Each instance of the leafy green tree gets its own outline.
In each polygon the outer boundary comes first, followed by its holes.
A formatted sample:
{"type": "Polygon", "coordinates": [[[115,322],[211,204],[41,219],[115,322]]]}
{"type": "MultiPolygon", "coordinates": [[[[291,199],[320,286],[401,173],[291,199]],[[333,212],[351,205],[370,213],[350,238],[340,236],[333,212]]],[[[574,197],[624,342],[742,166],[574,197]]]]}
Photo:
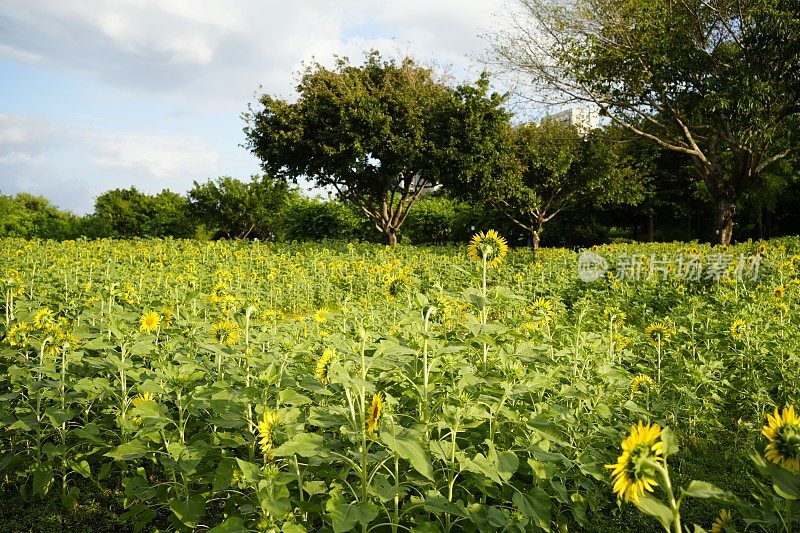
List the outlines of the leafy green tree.
{"type": "Polygon", "coordinates": [[[517,126],[511,133],[511,153],[514,159],[508,161],[508,166],[496,174],[481,181],[462,184],[461,194],[476,200],[482,200],[502,212],[529,235],[531,246],[534,253],[539,249],[542,230],[546,224],[564,212],[579,207],[595,207],[615,203],[635,203],[642,199],[644,190],[641,175],[625,160],[624,153],[598,131],[584,134],[576,127],[547,121],[541,125],[525,124],[517,126]]]}
{"type": "Polygon", "coordinates": [[[485,96],[489,84],[484,75],[477,87],[453,89],[435,79],[432,70],[417,65],[410,59],[384,61],[377,52],[371,52],[362,66],[352,66],[346,58],[337,60],[334,70],[315,64],[305,71],[297,88],[299,99],[292,104],[265,94],[260,100],[262,109],[246,114],[248,147],[260,159],[265,170],[278,178],[295,181],[301,177],[310,178],[317,186],[334,188],[342,199],[357,206],[386,238],[389,244],[397,243],[397,233],[407,216],[412,205],[423,192],[437,186],[445,176],[460,172],[471,172],[482,164],[484,152],[476,151],[468,157],[461,157],[464,145],[457,145],[455,137],[469,131],[472,135],[467,141],[486,129],[486,124],[480,122],[486,115],[471,112],[475,101],[487,102],[502,117],[508,116],[499,109],[502,99],[485,96]],[[456,160],[458,165],[444,164],[456,160]]]}
{"type": "Polygon", "coordinates": [[[107,191],[96,198],[95,203],[94,214],[98,217],[114,231],[116,237],[138,237],[145,236],[145,226],[150,216],[149,196],[140,192],[133,186],[128,189],[115,189],[107,191]]]}
{"type": "Polygon", "coordinates": [[[690,156],[714,204],[715,227],[719,243],[730,242],[737,203],[747,192],[764,186],[764,173],[777,162],[797,151],[800,144],[800,20],[794,0],[567,0],[520,0],[510,28],[497,34],[494,43],[495,56],[504,67],[522,75],[533,86],[529,96],[542,102],[594,104],[615,123],[665,148],[690,156]]]}
{"type": "Polygon", "coordinates": [[[73,214],[60,210],[54,206],[45,198],[25,193],[19,193],[13,197],[0,195],[0,236],[62,240],[76,237],[75,228],[77,218],[73,214]]]}
{"type": "Polygon", "coordinates": [[[170,190],[163,190],[158,194],[149,198],[147,204],[147,219],[143,225],[144,235],[156,237],[165,237],[188,238],[193,236],[195,231],[194,224],[190,219],[187,198],[170,190]]]}
{"type": "Polygon", "coordinates": [[[265,176],[254,176],[246,183],[227,176],[201,184],[195,181],[192,189],[188,192],[189,210],[195,221],[203,225],[217,236],[235,239],[255,238],[268,239],[273,238],[279,227],[281,210],[292,193],[285,182],[272,180],[265,176]]]}

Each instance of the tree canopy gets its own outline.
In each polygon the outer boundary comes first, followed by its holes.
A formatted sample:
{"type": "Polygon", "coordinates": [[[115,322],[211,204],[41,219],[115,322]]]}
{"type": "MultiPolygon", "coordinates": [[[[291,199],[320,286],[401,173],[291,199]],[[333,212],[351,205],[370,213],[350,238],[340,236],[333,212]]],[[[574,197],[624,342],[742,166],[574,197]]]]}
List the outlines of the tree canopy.
{"type": "Polygon", "coordinates": [[[736,205],[746,192],[762,187],[764,174],[772,165],[798,150],[800,110],[800,20],[796,16],[796,2],[785,0],[566,0],[518,0],[519,9],[513,19],[513,28],[495,35],[494,50],[498,61],[512,71],[522,74],[535,90],[534,99],[550,102],[589,102],[599,107],[602,113],[631,132],[691,158],[714,203],[717,238],[722,244],[730,241],[736,205]]]}
{"type": "Polygon", "coordinates": [[[472,172],[484,163],[482,156],[491,152],[474,151],[470,157],[458,157],[466,151],[454,139],[469,132],[491,131],[486,123],[478,123],[488,115],[470,113],[477,99],[494,110],[497,115],[507,116],[500,108],[503,100],[496,95],[488,96],[488,83],[484,77],[474,89],[452,88],[435,78],[432,70],[418,65],[411,59],[385,60],[376,52],[371,52],[362,66],[352,66],[346,58],[338,58],[334,70],[315,63],[305,71],[297,88],[299,98],[294,104],[266,94],[259,99],[262,109],[246,114],[247,147],[261,160],[265,171],[279,178],[295,181],[305,176],[321,187],[333,187],[341,198],[358,206],[393,245],[413,202],[448,176],[458,172],[472,172]]]}

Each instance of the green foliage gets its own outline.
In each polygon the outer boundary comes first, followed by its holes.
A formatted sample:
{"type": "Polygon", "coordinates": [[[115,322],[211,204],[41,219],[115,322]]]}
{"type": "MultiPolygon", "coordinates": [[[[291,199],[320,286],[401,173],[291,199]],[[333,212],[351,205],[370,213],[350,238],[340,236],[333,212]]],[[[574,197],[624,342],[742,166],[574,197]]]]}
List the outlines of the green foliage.
{"type": "Polygon", "coordinates": [[[296,196],[296,192],[290,190],[285,182],[273,180],[266,176],[254,176],[246,183],[226,176],[202,184],[195,181],[193,187],[188,193],[189,211],[196,222],[204,225],[206,231],[212,233],[216,236],[232,239],[256,238],[272,240],[280,227],[282,209],[291,196],[296,196]]]}
{"type": "Polygon", "coordinates": [[[296,195],[289,200],[282,210],[281,216],[282,224],[278,234],[280,239],[286,241],[301,241],[331,239],[364,240],[374,240],[378,235],[372,226],[365,224],[364,220],[350,205],[335,201],[325,201],[296,195]]]}
{"type": "MultiPolygon", "coordinates": [[[[486,102],[487,107],[496,108],[502,103],[501,98],[485,97],[489,84],[483,77],[476,88],[461,87],[455,90],[436,80],[432,71],[417,65],[409,58],[399,61],[385,60],[376,52],[371,52],[362,66],[352,66],[346,58],[339,58],[333,71],[315,63],[305,71],[298,86],[299,99],[292,104],[265,94],[259,102],[264,108],[246,114],[248,147],[260,159],[265,170],[276,177],[295,181],[302,176],[308,177],[318,185],[334,187],[342,199],[358,207],[392,245],[412,205],[422,193],[456,171],[445,163],[453,160],[453,144],[467,131],[474,137],[492,129],[493,124],[483,123],[484,115],[468,112],[472,102],[486,102]]],[[[482,154],[474,153],[471,160],[461,159],[461,169],[477,168],[483,164],[482,154]]]]}
{"type": "Polygon", "coordinates": [[[672,2],[668,0],[627,1],[609,0],[577,0],[566,4],[549,0],[520,0],[519,19],[513,29],[498,35],[495,48],[498,58],[505,66],[529,76],[544,98],[552,97],[594,104],[615,123],[665,148],[689,156],[714,203],[716,238],[726,245],[731,239],[735,209],[744,194],[764,187],[764,176],[772,165],[800,149],[798,125],[800,119],[798,71],[800,26],[794,2],[758,0],[744,3],[727,0],[672,2]]]}
{"type": "Polygon", "coordinates": [[[50,239],[62,240],[76,237],[75,227],[78,220],[74,215],[57,209],[44,198],[31,195],[27,193],[20,193],[13,197],[0,195],[0,237],[16,237],[50,239]]]}

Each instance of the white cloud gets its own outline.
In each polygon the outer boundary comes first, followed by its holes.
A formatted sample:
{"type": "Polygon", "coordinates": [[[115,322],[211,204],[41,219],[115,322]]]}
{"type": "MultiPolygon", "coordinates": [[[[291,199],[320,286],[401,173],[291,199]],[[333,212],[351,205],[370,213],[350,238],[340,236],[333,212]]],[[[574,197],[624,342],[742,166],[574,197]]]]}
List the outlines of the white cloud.
{"type": "Polygon", "coordinates": [[[125,131],[89,121],[64,122],[17,115],[0,114],[0,190],[4,194],[13,194],[22,191],[45,196],[58,205],[80,213],[91,212],[95,196],[112,188],[127,188],[133,185],[143,192],[154,193],[166,188],[180,192],[187,190],[195,179],[201,180],[219,173],[219,154],[202,136],[168,131],[125,131]]]}
{"type": "Polygon", "coordinates": [[[158,182],[165,182],[218,173],[219,156],[215,151],[204,145],[203,140],[186,135],[168,133],[105,133],[91,132],[86,137],[92,152],[97,154],[90,159],[94,165],[105,169],[120,170],[145,177],[158,182]]]}
{"type": "Polygon", "coordinates": [[[490,26],[492,12],[501,8],[501,0],[416,0],[381,2],[366,0],[347,0],[339,2],[307,0],[293,2],[248,0],[233,2],[200,1],[90,0],[79,2],[55,2],[48,0],[6,0],[0,18],[0,55],[20,61],[43,63],[52,68],[65,69],[121,89],[169,99],[185,105],[211,101],[241,108],[261,83],[268,92],[282,93],[290,89],[301,61],[313,57],[324,62],[337,53],[356,59],[367,48],[385,49],[389,43],[427,61],[434,59],[462,71],[470,65],[469,54],[480,50],[484,44],[478,35],[490,26]]]}

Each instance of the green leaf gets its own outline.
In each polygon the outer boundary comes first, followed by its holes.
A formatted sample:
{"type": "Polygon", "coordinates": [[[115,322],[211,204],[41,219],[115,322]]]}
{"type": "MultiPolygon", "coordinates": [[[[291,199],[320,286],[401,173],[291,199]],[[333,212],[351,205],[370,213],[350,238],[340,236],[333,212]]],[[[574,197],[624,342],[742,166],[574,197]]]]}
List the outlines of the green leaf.
{"type": "Polygon", "coordinates": [[[665,427],[661,433],[661,439],[664,444],[663,448],[663,452],[665,456],[673,455],[679,451],[679,447],[677,439],[672,431],[669,427],[665,427]]]}
{"type": "Polygon", "coordinates": [[[251,485],[256,485],[261,478],[261,469],[258,465],[236,458],[239,468],[242,472],[242,479],[247,483],[251,485]]]}
{"type": "Polygon", "coordinates": [[[147,445],[136,440],[124,443],[118,446],[113,450],[105,454],[105,456],[110,457],[116,460],[120,460],[124,461],[131,460],[143,457],[150,451],[147,445]]]}
{"type": "Polygon", "coordinates": [[[223,522],[209,530],[208,533],[243,533],[251,530],[245,527],[243,519],[241,517],[235,516],[226,518],[223,522]]]}
{"type": "Polygon", "coordinates": [[[169,506],[175,516],[185,525],[193,528],[197,526],[205,511],[206,499],[203,495],[195,494],[190,496],[187,500],[173,500],[169,506]]]}
{"type": "Polygon", "coordinates": [[[89,464],[86,460],[82,460],[79,462],[70,462],[70,468],[75,472],[86,478],[91,477],[91,469],[89,464]]]}
{"type": "Polygon", "coordinates": [[[39,494],[46,494],[53,479],[53,472],[43,466],[39,466],[33,473],[33,478],[32,483],[34,495],[39,494]]]}
{"type": "Polygon", "coordinates": [[[279,457],[290,456],[296,454],[305,457],[318,457],[326,454],[326,449],[324,445],[322,435],[311,433],[297,433],[291,439],[280,446],[273,451],[273,455],[279,457]]]}
{"type": "Polygon", "coordinates": [[[644,494],[635,505],[644,513],[656,517],[665,529],[669,531],[672,523],[673,517],[672,511],[665,505],[650,495],[644,494]]]}
{"type": "Polygon", "coordinates": [[[503,484],[503,479],[499,476],[495,466],[491,461],[482,454],[478,453],[475,457],[471,459],[465,458],[462,462],[462,466],[465,470],[485,476],[498,484],[503,484]]]}
{"type": "Polygon", "coordinates": [[[551,521],[551,500],[549,495],[541,487],[534,487],[526,493],[519,492],[515,492],[512,498],[513,503],[517,508],[526,518],[534,520],[539,527],[546,531],[549,529],[551,521]]]}
{"type": "Polygon", "coordinates": [[[403,429],[396,436],[392,435],[390,431],[382,431],[380,437],[387,447],[400,457],[408,461],[415,470],[430,480],[434,480],[434,474],[429,452],[424,448],[422,435],[413,429],[403,429]]]}
{"type": "Polygon", "coordinates": [[[717,500],[724,503],[733,504],[737,503],[738,500],[734,494],[723,490],[707,482],[694,480],[690,482],[689,486],[684,490],[684,494],[687,496],[699,498],[709,498],[717,500]]]}
{"type": "Polygon", "coordinates": [[[369,502],[358,502],[350,504],[345,503],[342,498],[340,493],[334,493],[326,504],[326,509],[335,533],[340,533],[351,531],[354,527],[356,523],[366,525],[377,517],[379,511],[374,505],[369,502]]]}

